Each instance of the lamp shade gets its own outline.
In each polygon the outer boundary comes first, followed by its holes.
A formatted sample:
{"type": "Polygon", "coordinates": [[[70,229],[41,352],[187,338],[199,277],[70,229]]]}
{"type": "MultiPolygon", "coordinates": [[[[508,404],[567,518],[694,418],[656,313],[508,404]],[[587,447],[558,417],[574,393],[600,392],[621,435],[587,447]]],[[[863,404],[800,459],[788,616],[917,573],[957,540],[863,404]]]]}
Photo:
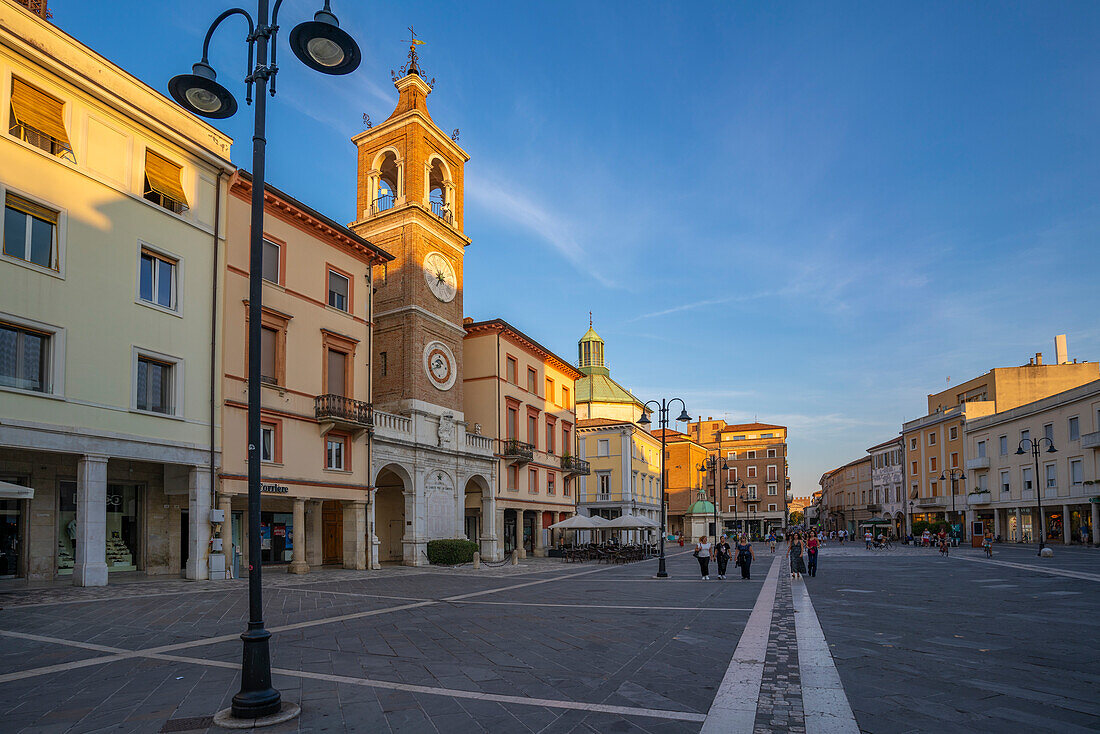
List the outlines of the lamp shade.
{"type": "Polygon", "coordinates": [[[326,8],[316,13],[314,20],[301,23],[292,30],[289,38],[291,48],[297,57],[307,66],[317,71],[332,75],[342,75],[350,73],[358,67],[361,60],[361,53],[357,44],[351,36],[340,28],[336,16],[328,11],[326,2],[326,8]]]}
{"type": "Polygon", "coordinates": [[[691,417],[687,413],[685,408],[677,419],[678,422],[691,422],[691,417]]]}
{"type": "Polygon", "coordinates": [[[193,65],[193,74],[176,75],[168,83],[169,94],[184,108],[197,115],[213,119],[229,118],[238,110],[236,100],[230,92],[216,81],[216,75],[212,67],[203,60],[193,65]]]}

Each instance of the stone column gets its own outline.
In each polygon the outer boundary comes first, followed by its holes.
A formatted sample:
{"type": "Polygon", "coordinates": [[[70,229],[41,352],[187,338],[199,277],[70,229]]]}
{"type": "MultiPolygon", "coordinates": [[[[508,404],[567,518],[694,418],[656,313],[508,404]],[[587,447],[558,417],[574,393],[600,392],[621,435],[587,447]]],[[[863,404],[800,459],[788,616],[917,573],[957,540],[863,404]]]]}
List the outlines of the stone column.
{"type": "Polygon", "coordinates": [[[377,505],[376,500],[377,492],[376,488],[372,488],[369,492],[369,500],[367,510],[367,538],[368,568],[375,569],[381,569],[380,556],[380,540],[377,533],[377,515],[376,511],[377,505]]]}
{"type": "Polygon", "coordinates": [[[309,535],[306,528],[305,511],[305,498],[293,498],[292,535],[292,559],[288,569],[288,573],[295,574],[305,574],[309,572],[309,565],[306,560],[307,552],[307,542],[309,535]]]}
{"type": "Polygon", "coordinates": [[[1016,528],[1016,539],[1018,543],[1022,539],[1022,510],[1018,506],[1015,510],[1016,528]]]}
{"type": "Polygon", "coordinates": [[[523,541],[523,533],[524,527],[523,517],[524,511],[516,508],[516,548],[518,556],[521,559],[526,557],[526,553],[523,541]]]}
{"type": "Polygon", "coordinates": [[[483,560],[489,560],[496,561],[501,560],[499,545],[496,502],[491,489],[482,493],[481,512],[481,531],[479,541],[480,550],[483,560]]]}
{"type": "Polygon", "coordinates": [[[1089,530],[1091,543],[1095,547],[1100,547],[1100,540],[1098,540],[1098,530],[1100,530],[1100,503],[1096,503],[1090,502],[1091,516],[1091,525],[1089,530]]]}
{"type": "Polygon", "coordinates": [[[78,460],[76,502],[76,520],[75,535],[76,551],[72,582],[74,586],[107,586],[106,541],[106,498],[108,457],[103,455],[84,455],[78,460]]]}
{"type": "Polygon", "coordinates": [[[547,551],[543,538],[543,511],[539,509],[535,511],[533,530],[533,555],[536,557],[546,557],[547,551]]]}
{"type": "MultiPolygon", "coordinates": [[[[426,551],[426,544],[423,539],[426,531],[426,510],[424,505],[423,498],[418,498],[416,488],[406,488],[403,494],[405,502],[405,526],[402,545],[402,564],[408,566],[418,566],[427,564],[426,551]]],[[[413,481],[417,481],[417,475],[414,475],[413,481]]]]}
{"type": "Polygon", "coordinates": [[[994,521],[993,534],[995,538],[1001,534],[1001,508],[994,508],[993,515],[994,521]]]}
{"type": "Polygon", "coordinates": [[[1062,506],[1063,526],[1063,544],[1070,545],[1072,539],[1071,537],[1070,506],[1065,504],[1062,506]]]}
{"type": "Polygon", "coordinates": [[[343,564],[346,569],[364,570],[366,566],[366,502],[361,500],[343,502],[343,564]]]}
{"type": "Polygon", "coordinates": [[[220,534],[222,541],[227,577],[232,574],[235,549],[233,545],[233,541],[232,524],[233,520],[232,505],[232,496],[221,492],[219,495],[219,509],[221,509],[225,518],[222,524],[220,534]]]}
{"type": "Polygon", "coordinates": [[[305,547],[305,562],[312,567],[319,567],[323,565],[323,547],[322,543],[323,527],[323,500],[310,500],[307,505],[305,522],[306,526],[305,547]]]}
{"type": "Polygon", "coordinates": [[[185,577],[190,580],[205,580],[209,578],[209,552],[211,532],[210,515],[212,504],[211,478],[208,467],[191,466],[189,470],[188,481],[188,556],[185,569],[185,577]]]}

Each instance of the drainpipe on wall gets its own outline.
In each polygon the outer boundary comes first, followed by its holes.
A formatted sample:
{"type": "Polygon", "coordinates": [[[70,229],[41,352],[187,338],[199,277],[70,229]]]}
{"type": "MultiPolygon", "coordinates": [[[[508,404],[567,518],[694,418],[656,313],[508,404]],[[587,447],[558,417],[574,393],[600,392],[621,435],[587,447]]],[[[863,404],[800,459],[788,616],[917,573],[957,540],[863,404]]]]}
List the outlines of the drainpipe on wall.
{"type": "MultiPolygon", "coordinates": [[[[373,439],[374,435],[373,418],[373,364],[374,360],[373,345],[373,298],[374,294],[373,273],[373,263],[367,269],[367,291],[368,295],[367,312],[367,356],[368,360],[367,381],[367,399],[371,424],[367,429],[367,487],[368,501],[371,505],[372,514],[377,520],[376,509],[373,505],[374,500],[373,469],[373,439]]],[[[366,556],[366,565],[368,569],[372,567],[374,529],[373,522],[368,522],[368,534],[366,556]]]]}
{"type": "MultiPolygon", "coordinates": [[[[211,315],[210,348],[210,377],[209,438],[210,442],[209,467],[211,482],[211,508],[217,508],[218,497],[215,454],[216,450],[216,393],[218,360],[217,359],[217,327],[219,296],[218,290],[221,224],[221,199],[222,171],[218,170],[216,182],[215,216],[213,240],[214,250],[212,279],[213,289],[211,315]]],[[[227,517],[226,522],[232,521],[227,517]]]]}

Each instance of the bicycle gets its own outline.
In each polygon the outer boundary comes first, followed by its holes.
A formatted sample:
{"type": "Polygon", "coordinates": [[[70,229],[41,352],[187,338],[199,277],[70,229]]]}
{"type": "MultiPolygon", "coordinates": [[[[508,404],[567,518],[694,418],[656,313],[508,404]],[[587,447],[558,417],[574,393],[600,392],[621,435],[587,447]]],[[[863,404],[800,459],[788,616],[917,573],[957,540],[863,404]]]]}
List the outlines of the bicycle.
{"type": "Polygon", "coordinates": [[[944,557],[949,557],[949,544],[946,540],[940,543],[940,554],[944,557]]]}

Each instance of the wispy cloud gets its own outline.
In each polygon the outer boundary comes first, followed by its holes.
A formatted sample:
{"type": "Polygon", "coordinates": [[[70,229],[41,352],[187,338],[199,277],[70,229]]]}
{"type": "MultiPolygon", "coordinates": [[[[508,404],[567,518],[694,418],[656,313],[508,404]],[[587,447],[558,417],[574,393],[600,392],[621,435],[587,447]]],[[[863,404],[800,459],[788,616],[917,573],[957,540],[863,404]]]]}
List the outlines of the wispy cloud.
{"type": "Polygon", "coordinates": [[[493,216],[511,222],[552,247],[581,273],[590,276],[607,288],[617,288],[621,287],[615,280],[605,275],[595,255],[582,246],[575,234],[576,226],[564,217],[552,212],[533,197],[523,192],[512,182],[485,179],[477,176],[467,176],[465,189],[467,201],[472,202],[493,216]]]}

